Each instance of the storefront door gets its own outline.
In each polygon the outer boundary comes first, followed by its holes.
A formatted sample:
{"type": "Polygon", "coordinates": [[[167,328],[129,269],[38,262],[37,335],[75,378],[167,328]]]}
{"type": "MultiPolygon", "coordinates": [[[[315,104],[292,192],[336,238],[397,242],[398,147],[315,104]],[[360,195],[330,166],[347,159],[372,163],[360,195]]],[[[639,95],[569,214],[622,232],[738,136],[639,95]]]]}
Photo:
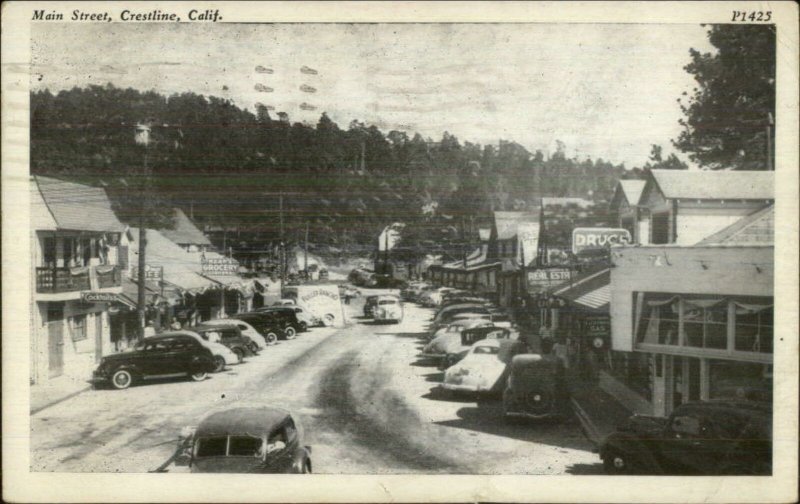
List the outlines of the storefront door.
{"type": "Polygon", "coordinates": [[[47,316],[48,342],[48,373],[49,379],[63,375],[64,361],[64,343],[63,338],[64,308],[63,303],[58,303],[52,302],[48,303],[47,316]]]}

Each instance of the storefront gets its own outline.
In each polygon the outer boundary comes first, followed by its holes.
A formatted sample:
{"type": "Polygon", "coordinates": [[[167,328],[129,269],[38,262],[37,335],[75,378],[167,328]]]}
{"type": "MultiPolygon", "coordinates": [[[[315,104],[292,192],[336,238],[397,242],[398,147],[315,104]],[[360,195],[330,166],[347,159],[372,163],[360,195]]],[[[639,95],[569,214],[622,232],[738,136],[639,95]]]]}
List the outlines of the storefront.
{"type": "Polygon", "coordinates": [[[646,358],[649,371],[646,399],[655,415],[667,415],[678,405],[689,401],[731,397],[771,401],[773,348],[773,246],[688,247],[663,246],[615,249],[611,275],[612,297],[612,346],[615,351],[635,353],[646,358]]]}

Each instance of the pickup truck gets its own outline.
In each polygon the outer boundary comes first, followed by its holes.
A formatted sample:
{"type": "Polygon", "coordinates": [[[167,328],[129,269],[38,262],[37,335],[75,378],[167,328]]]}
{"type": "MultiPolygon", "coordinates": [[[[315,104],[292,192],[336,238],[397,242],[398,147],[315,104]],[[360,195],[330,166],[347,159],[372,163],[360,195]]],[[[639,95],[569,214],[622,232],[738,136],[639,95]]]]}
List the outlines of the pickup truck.
{"type": "Polygon", "coordinates": [[[771,429],[772,411],[771,404],[740,400],[714,400],[688,403],[678,406],[668,418],[640,415],[635,415],[606,438],[600,448],[600,454],[606,473],[613,474],[715,475],[770,475],[772,471],[772,434],[771,429]]]}

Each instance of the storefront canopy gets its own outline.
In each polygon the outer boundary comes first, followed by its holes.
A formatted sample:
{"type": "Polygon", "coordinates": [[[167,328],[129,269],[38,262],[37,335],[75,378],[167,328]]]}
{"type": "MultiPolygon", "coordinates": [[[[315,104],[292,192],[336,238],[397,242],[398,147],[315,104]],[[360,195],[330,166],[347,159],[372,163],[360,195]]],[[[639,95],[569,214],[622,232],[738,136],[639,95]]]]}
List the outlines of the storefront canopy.
{"type": "Polygon", "coordinates": [[[594,312],[601,312],[608,313],[610,300],[610,269],[606,268],[599,271],[593,271],[584,273],[578,276],[568,284],[560,287],[553,291],[553,295],[561,298],[583,309],[594,312]]]}

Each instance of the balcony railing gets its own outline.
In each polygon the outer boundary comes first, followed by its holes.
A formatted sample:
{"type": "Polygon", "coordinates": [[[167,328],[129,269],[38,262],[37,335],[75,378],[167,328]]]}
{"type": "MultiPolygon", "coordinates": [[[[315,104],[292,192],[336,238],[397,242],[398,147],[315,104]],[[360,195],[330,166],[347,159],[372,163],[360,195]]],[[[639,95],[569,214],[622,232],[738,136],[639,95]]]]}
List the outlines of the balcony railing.
{"type": "MultiPolygon", "coordinates": [[[[92,285],[90,267],[79,267],[75,268],[63,267],[36,267],[36,293],[59,293],[92,290],[92,285]]],[[[96,288],[105,288],[121,286],[121,271],[118,266],[97,266],[93,267],[96,280],[96,288]]]]}

